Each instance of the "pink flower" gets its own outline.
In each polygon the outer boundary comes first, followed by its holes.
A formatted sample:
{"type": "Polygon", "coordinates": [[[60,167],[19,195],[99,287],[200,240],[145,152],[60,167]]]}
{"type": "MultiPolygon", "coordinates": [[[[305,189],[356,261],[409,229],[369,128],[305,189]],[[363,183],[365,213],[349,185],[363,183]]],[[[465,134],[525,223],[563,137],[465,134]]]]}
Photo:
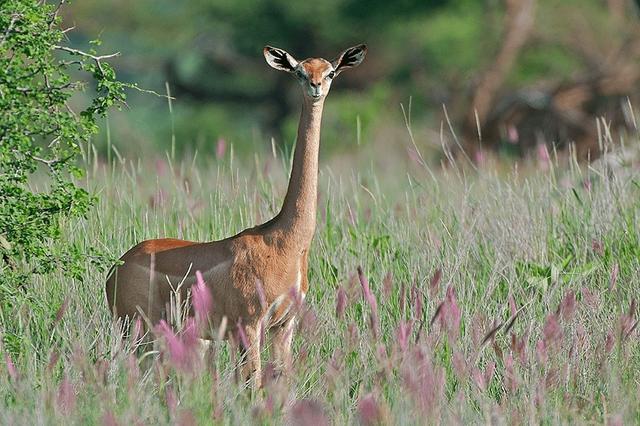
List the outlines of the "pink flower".
{"type": "Polygon", "coordinates": [[[225,156],[226,148],[227,144],[225,139],[221,137],[217,140],[215,154],[217,159],[221,159],[225,156]]]}
{"type": "Polygon", "coordinates": [[[328,426],[330,423],[320,403],[314,400],[308,399],[303,399],[294,403],[290,411],[288,424],[296,426],[305,426],[309,425],[320,426],[328,426]]]}
{"type": "Polygon", "coordinates": [[[415,284],[411,290],[411,297],[414,310],[414,319],[421,320],[423,316],[423,297],[421,292],[415,284]]]}
{"type": "Polygon", "coordinates": [[[198,339],[198,334],[195,323],[192,318],[186,321],[183,332],[181,336],[176,335],[166,321],[161,320],[154,330],[157,335],[163,338],[166,346],[171,363],[177,368],[186,371],[192,371],[194,367],[194,361],[196,357],[196,347],[198,339]]]}
{"type": "Polygon", "coordinates": [[[343,287],[339,287],[336,294],[336,314],[337,318],[342,319],[343,319],[345,310],[346,309],[347,299],[346,292],[343,287]]]}
{"type": "Polygon", "coordinates": [[[487,387],[490,385],[495,371],[496,366],[495,362],[492,361],[488,363],[484,373],[484,381],[487,387]]]}
{"type": "Polygon", "coordinates": [[[445,330],[451,339],[457,338],[460,330],[461,312],[459,306],[458,306],[454,288],[450,285],[447,289],[445,300],[440,313],[440,324],[442,329],[445,330]]]}
{"type": "Polygon", "coordinates": [[[588,288],[584,287],[580,290],[581,292],[583,302],[591,308],[595,308],[598,305],[599,301],[599,297],[593,293],[588,289],[588,288]]]}
{"type": "Polygon", "coordinates": [[[576,308],[576,299],[574,290],[569,290],[566,294],[561,303],[560,308],[560,312],[564,320],[567,321],[571,320],[575,312],[576,308]]]}
{"type": "Polygon", "coordinates": [[[604,251],[604,244],[600,241],[593,239],[592,242],[592,250],[597,254],[600,256],[604,256],[605,252],[604,251]]]}
{"type": "Polygon", "coordinates": [[[357,270],[360,283],[362,287],[363,296],[369,305],[371,309],[370,322],[370,327],[373,334],[374,338],[377,338],[378,332],[378,317],[377,304],[376,299],[371,290],[369,284],[368,280],[364,274],[362,268],[358,266],[357,270]]]}
{"type": "Polygon", "coordinates": [[[454,372],[458,379],[462,381],[466,379],[467,369],[467,361],[462,353],[458,351],[455,351],[452,356],[452,364],[454,372]]]}
{"type": "Polygon", "coordinates": [[[211,292],[206,284],[200,271],[196,271],[196,283],[192,288],[192,302],[195,314],[199,321],[203,321],[207,318],[212,309],[213,303],[211,292]]]}
{"type": "Polygon", "coordinates": [[[510,311],[510,316],[513,317],[516,315],[517,311],[517,307],[513,294],[509,294],[508,300],[510,311]]]}
{"type": "Polygon", "coordinates": [[[57,350],[53,350],[50,355],[48,364],[47,365],[47,371],[50,373],[57,364],[60,356],[58,351],[57,350]]]}
{"type": "Polygon", "coordinates": [[[112,411],[108,410],[103,414],[101,418],[101,422],[102,426],[118,426],[119,424],[116,419],[112,411]]]}
{"type": "Polygon", "coordinates": [[[442,271],[439,267],[435,272],[432,278],[431,278],[429,286],[430,292],[431,297],[435,297],[436,293],[437,294],[442,275],[442,271]]]}
{"type": "Polygon", "coordinates": [[[368,280],[364,274],[362,268],[358,266],[357,270],[360,283],[362,287],[363,292],[363,296],[373,311],[377,311],[377,303],[375,297],[372,292],[370,288],[368,280]]]}
{"type": "Polygon", "coordinates": [[[511,354],[507,354],[505,358],[505,376],[507,383],[508,388],[511,393],[515,393],[518,387],[518,383],[517,378],[514,371],[514,362],[513,358],[511,354]]]}
{"type": "Polygon", "coordinates": [[[605,342],[605,353],[608,354],[612,351],[615,344],[615,339],[612,333],[610,332],[606,335],[605,342]]]}
{"type": "Polygon", "coordinates": [[[389,298],[391,295],[393,288],[393,276],[391,272],[388,272],[383,280],[383,293],[385,297],[385,298],[389,298]]]}
{"type": "Polygon", "coordinates": [[[540,340],[536,345],[536,357],[538,361],[538,363],[542,365],[546,364],[547,356],[546,346],[544,340],[540,340]]]}
{"type": "Polygon", "coordinates": [[[374,425],[381,424],[383,420],[382,411],[379,406],[373,394],[370,393],[360,398],[358,402],[357,407],[358,414],[361,424],[366,425],[374,425]]]}
{"type": "Polygon", "coordinates": [[[7,369],[7,371],[11,379],[15,381],[18,379],[18,373],[16,368],[11,358],[8,354],[5,353],[5,361],[7,369]]]}
{"type": "Polygon", "coordinates": [[[474,368],[471,374],[473,381],[476,385],[481,391],[485,391],[486,389],[485,379],[483,374],[482,373],[478,368],[474,368]]]}
{"type": "Polygon", "coordinates": [[[56,313],[55,319],[53,324],[54,326],[60,322],[66,311],[69,302],[67,298],[65,298],[62,304],[56,313]]]}
{"type": "Polygon", "coordinates": [[[554,314],[548,316],[545,323],[543,330],[544,341],[545,347],[549,347],[555,344],[559,343],[562,337],[562,330],[558,322],[558,317],[554,314]]]}
{"type": "Polygon", "coordinates": [[[157,159],[155,163],[156,172],[158,176],[162,176],[166,174],[167,168],[167,166],[163,159],[157,159]]]}
{"type": "Polygon", "coordinates": [[[614,290],[616,285],[617,278],[619,269],[618,264],[614,264],[611,272],[610,279],[609,290],[614,290]]]}
{"type": "Polygon", "coordinates": [[[401,320],[396,331],[396,338],[398,343],[400,347],[403,352],[407,349],[409,341],[411,334],[413,324],[412,321],[405,321],[401,320]]]}
{"type": "Polygon", "coordinates": [[[410,361],[406,363],[402,373],[403,382],[419,409],[426,415],[434,415],[437,408],[444,394],[444,386],[445,380],[443,368],[436,368],[427,355],[423,352],[422,348],[416,346],[410,361]]]}
{"type": "Polygon", "coordinates": [[[65,376],[59,386],[56,398],[56,403],[59,410],[66,415],[68,415],[75,409],[76,398],[73,386],[65,374],[65,376]]]}
{"type": "Polygon", "coordinates": [[[171,385],[167,385],[166,389],[165,390],[165,398],[167,407],[169,411],[169,414],[173,417],[175,414],[177,408],[178,402],[175,394],[171,385]]]}

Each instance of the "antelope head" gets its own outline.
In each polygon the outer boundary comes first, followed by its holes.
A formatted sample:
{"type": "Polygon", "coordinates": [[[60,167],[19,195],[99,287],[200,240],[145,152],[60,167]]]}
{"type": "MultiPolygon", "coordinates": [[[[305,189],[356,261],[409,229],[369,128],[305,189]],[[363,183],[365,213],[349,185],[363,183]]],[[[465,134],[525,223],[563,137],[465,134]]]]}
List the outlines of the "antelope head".
{"type": "Polygon", "coordinates": [[[363,44],[346,49],[332,61],[328,61],[322,58],[310,58],[300,61],[297,60],[285,50],[269,46],[265,46],[263,50],[264,55],[267,62],[273,68],[293,74],[303,88],[303,95],[315,102],[324,98],[327,94],[335,77],[345,69],[354,67],[360,64],[363,60],[367,51],[366,45],[363,44]]]}

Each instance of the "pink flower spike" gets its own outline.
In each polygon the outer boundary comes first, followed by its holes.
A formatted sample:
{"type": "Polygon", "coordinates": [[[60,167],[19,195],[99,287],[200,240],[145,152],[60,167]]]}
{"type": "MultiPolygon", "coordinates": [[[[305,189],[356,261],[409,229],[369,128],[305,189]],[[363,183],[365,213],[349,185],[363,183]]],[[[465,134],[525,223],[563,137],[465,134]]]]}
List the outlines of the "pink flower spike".
{"type": "Polygon", "coordinates": [[[432,278],[431,278],[429,287],[430,289],[430,293],[431,297],[433,297],[437,294],[442,275],[442,271],[439,267],[435,272],[432,278]]]}
{"type": "Polygon", "coordinates": [[[458,306],[454,288],[450,285],[447,289],[445,300],[442,305],[442,310],[440,313],[440,320],[441,328],[446,331],[451,339],[457,338],[460,330],[461,314],[460,308],[458,306]]]}
{"type": "Polygon", "coordinates": [[[462,380],[466,379],[467,369],[467,362],[463,354],[458,351],[454,351],[452,357],[452,362],[453,370],[457,378],[462,381],[462,380]]]}
{"type": "Polygon", "coordinates": [[[513,317],[516,315],[517,311],[517,307],[513,294],[509,294],[508,300],[509,304],[510,312],[510,316],[513,317]]]}
{"type": "Polygon", "coordinates": [[[514,370],[514,360],[512,354],[508,353],[505,358],[505,368],[506,372],[505,376],[507,383],[508,388],[511,393],[515,393],[518,387],[518,382],[514,370]]]}
{"type": "Polygon", "coordinates": [[[65,374],[65,376],[59,386],[56,398],[56,403],[59,410],[66,415],[69,415],[75,407],[76,402],[76,398],[73,386],[69,380],[65,374]]]}
{"type": "Polygon", "coordinates": [[[484,373],[484,380],[485,386],[489,386],[492,380],[495,371],[496,363],[492,361],[488,363],[484,373]]]}
{"type": "Polygon", "coordinates": [[[563,299],[561,303],[560,310],[562,317],[566,322],[572,319],[576,309],[576,299],[574,290],[569,290],[563,299]]]}
{"type": "Polygon", "coordinates": [[[390,297],[393,290],[393,274],[390,272],[388,272],[383,280],[383,293],[386,299],[390,297]]]}
{"type": "Polygon", "coordinates": [[[406,351],[409,342],[409,338],[411,334],[413,324],[412,321],[405,321],[401,320],[396,331],[396,337],[399,345],[402,351],[406,351]]]}
{"type": "Polygon", "coordinates": [[[560,341],[562,337],[562,330],[558,322],[557,315],[553,314],[547,317],[545,324],[543,328],[544,343],[545,347],[551,346],[560,341]]]}
{"type": "Polygon", "coordinates": [[[319,402],[309,399],[304,399],[295,402],[291,408],[289,415],[288,424],[295,426],[309,425],[320,426],[326,426],[330,425],[330,422],[326,415],[322,406],[319,402]]]}
{"type": "Polygon", "coordinates": [[[359,399],[357,408],[359,417],[362,425],[376,425],[382,423],[382,415],[381,410],[373,394],[370,393],[359,399]]]}
{"type": "Polygon", "coordinates": [[[161,320],[155,328],[155,333],[164,338],[169,355],[170,358],[176,367],[181,368],[188,369],[190,365],[187,349],[182,341],[176,335],[165,321],[161,320]]]}
{"type": "Polygon", "coordinates": [[[213,302],[211,292],[206,284],[200,271],[196,271],[196,284],[192,288],[192,301],[195,314],[197,318],[202,319],[207,318],[213,306],[213,302]]]}
{"type": "Polygon", "coordinates": [[[47,365],[47,371],[50,372],[57,365],[59,358],[59,353],[57,350],[53,350],[50,355],[48,364],[47,365]]]}
{"type": "Polygon", "coordinates": [[[226,148],[227,144],[225,139],[221,137],[217,140],[216,147],[216,159],[222,159],[224,156],[226,152],[226,148]]]}
{"type": "Polygon", "coordinates": [[[471,376],[474,382],[478,387],[481,391],[485,391],[486,388],[484,375],[482,373],[478,368],[474,368],[472,372],[471,376]]]}
{"type": "Polygon", "coordinates": [[[5,364],[6,362],[7,371],[9,375],[12,380],[17,381],[18,379],[18,373],[16,368],[11,358],[8,354],[5,353],[5,364]]]}
{"type": "Polygon", "coordinates": [[[178,403],[176,396],[171,385],[168,385],[165,391],[165,395],[166,403],[168,409],[171,417],[175,416],[176,411],[178,403]]]}
{"type": "Polygon", "coordinates": [[[67,309],[69,301],[66,297],[60,307],[56,313],[56,314],[54,322],[54,326],[59,323],[62,319],[67,309]]]}
{"type": "Polygon", "coordinates": [[[618,264],[614,264],[611,272],[610,279],[609,290],[612,291],[615,289],[619,270],[618,264]]]}
{"type": "Polygon", "coordinates": [[[101,418],[101,422],[102,426],[118,426],[119,424],[116,419],[112,411],[111,412],[110,410],[105,412],[101,418]]]}
{"type": "Polygon", "coordinates": [[[368,280],[364,274],[362,268],[358,266],[357,270],[360,283],[362,287],[363,291],[363,295],[365,299],[370,306],[373,312],[377,312],[377,303],[375,297],[371,291],[368,280]]]}
{"type": "Polygon", "coordinates": [[[423,307],[423,301],[422,292],[418,288],[418,287],[414,285],[411,290],[412,299],[414,310],[414,314],[415,318],[419,320],[422,319],[423,307]]]}
{"type": "Polygon", "coordinates": [[[343,319],[344,315],[344,312],[346,308],[347,300],[346,292],[343,287],[339,287],[336,294],[336,315],[338,319],[343,319]]]}
{"type": "Polygon", "coordinates": [[[543,365],[546,364],[547,355],[546,352],[546,346],[544,340],[540,340],[536,345],[536,356],[539,364],[543,365]]]}

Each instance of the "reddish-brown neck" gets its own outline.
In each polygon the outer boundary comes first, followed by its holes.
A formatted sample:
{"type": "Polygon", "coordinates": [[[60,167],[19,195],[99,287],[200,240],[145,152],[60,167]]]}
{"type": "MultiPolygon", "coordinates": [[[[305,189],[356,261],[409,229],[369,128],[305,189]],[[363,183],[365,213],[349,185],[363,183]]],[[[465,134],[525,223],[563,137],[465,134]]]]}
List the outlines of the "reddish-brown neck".
{"type": "Polygon", "coordinates": [[[275,220],[278,227],[286,237],[290,237],[292,241],[307,246],[311,243],[316,225],[318,161],[321,122],[324,99],[313,101],[303,95],[303,103],[292,167],[288,188],[281,211],[275,220]]]}

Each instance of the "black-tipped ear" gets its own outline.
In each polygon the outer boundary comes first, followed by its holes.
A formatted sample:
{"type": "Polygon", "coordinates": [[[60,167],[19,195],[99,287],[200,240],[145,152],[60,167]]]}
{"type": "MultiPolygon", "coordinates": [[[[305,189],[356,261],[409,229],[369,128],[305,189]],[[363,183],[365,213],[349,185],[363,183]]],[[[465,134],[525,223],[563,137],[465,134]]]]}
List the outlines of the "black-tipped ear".
{"type": "Polygon", "coordinates": [[[289,72],[293,72],[298,64],[298,61],[292,56],[282,49],[277,48],[269,46],[265,46],[263,50],[264,55],[267,62],[270,66],[278,70],[289,72]]]}
{"type": "Polygon", "coordinates": [[[340,54],[337,58],[332,61],[332,65],[336,74],[339,73],[345,69],[354,67],[359,65],[363,61],[365,56],[367,52],[367,47],[364,43],[347,49],[340,54]]]}

